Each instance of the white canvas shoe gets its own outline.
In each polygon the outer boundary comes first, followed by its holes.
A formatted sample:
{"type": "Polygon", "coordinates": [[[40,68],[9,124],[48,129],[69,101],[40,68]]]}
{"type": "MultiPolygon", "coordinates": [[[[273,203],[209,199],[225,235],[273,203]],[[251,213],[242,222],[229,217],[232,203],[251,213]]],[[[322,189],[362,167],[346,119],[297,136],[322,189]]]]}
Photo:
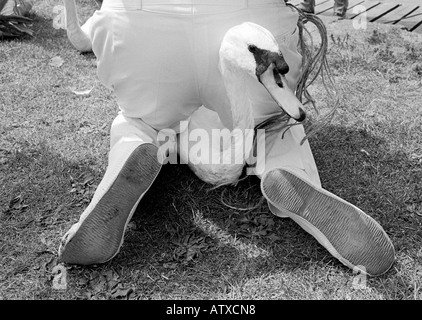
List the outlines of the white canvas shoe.
{"type": "MultiPolygon", "coordinates": [[[[157,158],[157,146],[147,143],[137,146],[126,158],[123,154],[123,165],[118,165],[117,174],[106,173],[90,204],[81,216],[79,222],[73,225],[62,238],[59,253],[60,260],[67,263],[86,265],[103,263],[113,258],[118,253],[123,242],[124,234],[127,225],[136,209],[139,202],[151,185],[160,171],[161,165],[157,158]]],[[[111,168],[112,172],[116,168],[111,168]]]]}
{"type": "Polygon", "coordinates": [[[302,179],[292,171],[278,168],[270,171],[262,178],[261,185],[262,192],[269,202],[291,218],[310,234],[336,258],[345,265],[355,270],[357,269],[366,274],[376,276],[387,272],[395,261],[395,252],[392,242],[381,226],[373,219],[358,208],[339,197],[302,179]]]}

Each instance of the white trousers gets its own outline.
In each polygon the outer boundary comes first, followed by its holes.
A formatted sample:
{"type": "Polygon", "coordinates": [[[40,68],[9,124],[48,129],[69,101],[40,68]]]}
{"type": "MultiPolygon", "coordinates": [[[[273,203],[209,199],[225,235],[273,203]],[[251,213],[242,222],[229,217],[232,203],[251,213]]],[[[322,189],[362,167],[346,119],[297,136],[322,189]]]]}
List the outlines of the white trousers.
{"type": "MultiPolygon", "coordinates": [[[[105,0],[101,10],[96,12],[88,24],[94,52],[97,58],[98,76],[101,82],[115,92],[120,111],[111,128],[109,167],[103,180],[108,180],[107,174],[116,163],[123,163],[118,155],[128,154],[139,145],[146,142],[158,145],[157,137],[158,131],[170,129],[180,133],[180,121],[189,121],[189,129],[201,128],[207,131],[223,128],[233,129],[230,105],[218,66],[220,45],[225,33],[232,27],[247,21],[261,25],[273,34],[289,67],[286,77],[290,87],[294,90],[300,73],[301,57],[297,51],[298,36],[296,32],[297,13],[285,6],[284,1],[264,0],[226,0],[222,1],[200,0],[105,0]]],[[[287,167],[311,182],[320,185],[317,168],[308,142],[300,145],[304,132],[303,125],[293,127],[282,136],[283,132],[273,132],[265,137],[265,170],[260,176],[274,168],[287,167]]],[[[248,89],[256,125],[280,111],[279,107],[258,81],[248,89]]],[[[270,208],[274,214],[280,214],[276,208],[270,208]]]]}

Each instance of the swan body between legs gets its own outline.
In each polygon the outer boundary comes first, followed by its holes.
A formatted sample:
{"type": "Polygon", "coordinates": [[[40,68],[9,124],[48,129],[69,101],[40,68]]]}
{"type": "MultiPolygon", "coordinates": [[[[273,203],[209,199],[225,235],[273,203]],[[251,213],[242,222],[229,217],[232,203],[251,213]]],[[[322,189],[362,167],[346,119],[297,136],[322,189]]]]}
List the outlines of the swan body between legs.
{"type": "MultiPolygon", "coordinates": [[[[210,145],[210,149],[204,157],[203,151],[206,149],[200,147],[202,154],[194,153],[191,145],[187,148],[183,142],[189,140],[188,135],[190,130],[181,133],[180,140],[180,157],[201,179],[212,184],[224,184],[236,182],[242,172],[246,160],[250,155],[253,145],[253,130],[255,126],[251,103],[247,93],[248,89],[248,83],[252,80],[261,83],[279,106],[286,113],[292,118],[300,122],[305,119],[305,113],[302,105],[288,86],[285,74],[290,70],[273,35],[266,29],[259,25],[250,22],[246,22],[229,29],[223,39],[219,53],[220,58],[219,66],[226,89],[227,95],[230,102],[234,129],[229,133],[225,130],[221,136],[224,143],[221,144],[220,136],[216,136],[208,132],[209,141],[204,146],[210,145]]],[[[207,128],[203,115],[200,119],[192,119],[188,128],[207,128]]],[[[209,117],[214,116],[210,110],[209,117]]]]}

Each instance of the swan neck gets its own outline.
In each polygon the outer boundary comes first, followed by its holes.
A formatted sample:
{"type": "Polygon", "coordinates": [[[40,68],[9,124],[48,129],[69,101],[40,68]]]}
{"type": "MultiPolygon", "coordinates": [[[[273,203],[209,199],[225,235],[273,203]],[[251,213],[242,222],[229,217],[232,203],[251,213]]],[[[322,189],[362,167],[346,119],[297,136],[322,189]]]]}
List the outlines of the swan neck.
{"type": "Polygon", "coordinates": [[[249,77],[247,73],[242,70],[227,70],[225,77],[225,83],[227,92],[231,106],[231,110],[233,122],[233,128],[246,129],[253,129],[254,125],[254,122],[251,104],[248,94],[249,93],[244,91],[247,87],[247,81],[249,77]]]}

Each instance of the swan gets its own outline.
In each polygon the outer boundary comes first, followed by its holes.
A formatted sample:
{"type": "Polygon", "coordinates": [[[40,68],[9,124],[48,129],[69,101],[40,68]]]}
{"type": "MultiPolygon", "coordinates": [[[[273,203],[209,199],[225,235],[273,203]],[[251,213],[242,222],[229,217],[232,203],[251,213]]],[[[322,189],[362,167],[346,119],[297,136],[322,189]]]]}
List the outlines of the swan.
{"type": "Polygon", "coordinates": [[[245,22],[228,30],[223,38],[219,52],[219,67],[230,103],[234,129],[231,131],[230,138],[225,140],[221,146],[220,138],[212,140],[211,130],[223,128],[215,112],[202,108],[191,116],[188,129],[180,133],[179,144],[179,152],[182,163],[187,163],[193,172],[204,181],[216,185],[235,183],[241,174],[246,160],[249,156],[253,146],[253,130],[255,126],[251,103],[245,92],[252,77],[257,83],[261,83],[279,106],[280,110],[296,121],[302,122],[306,116],[303,106],[288,85],[285,74],[290,70],[273,35],[266,28],[251,22],[245,22]],[[204,148],[195,147],[190,136],[194,130],[206,130],[211,139],[205,142],[201,141],[205,147],[209,146],[211,150],[204,155],[204,148]]]}
{"type": "Polygon", "coordinates": [[[72,45],[80,52],[88,52],[92,51],[92,44],[88,32],[91,17],[81,28],[79,21],[77,13],[75,0],[63,0],[65,9],[65,17],[66,15],[65,23],[65,27],[67,31],[67,36],[72,45]]]}

